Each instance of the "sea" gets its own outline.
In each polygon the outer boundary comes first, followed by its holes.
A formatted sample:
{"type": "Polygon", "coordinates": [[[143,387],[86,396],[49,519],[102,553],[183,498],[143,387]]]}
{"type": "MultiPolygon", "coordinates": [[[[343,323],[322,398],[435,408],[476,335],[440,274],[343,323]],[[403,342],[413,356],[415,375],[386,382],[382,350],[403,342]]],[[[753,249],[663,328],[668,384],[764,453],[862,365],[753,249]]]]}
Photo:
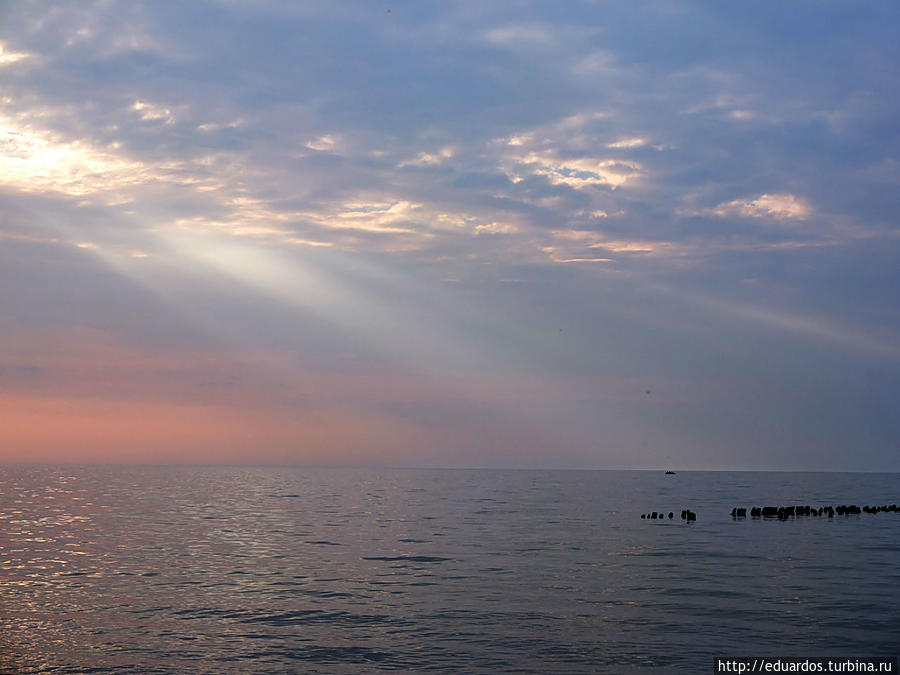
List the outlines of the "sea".
{"type": "Polygon", "coordinates": [[[900,501],[900,474],[636,471],[435,470],[92,466],[0,466],[0,673],[576,673],[712,673],[714,657],[896,657],[900,643],[900,513],[733,519],[731,508],[773,505],[884,505],[900,501]],[[698,514],[693,523],[680,518],[683,508],[698,514]],[[640,518],[654,511],[665,513],[664,519],[640,518]]]}

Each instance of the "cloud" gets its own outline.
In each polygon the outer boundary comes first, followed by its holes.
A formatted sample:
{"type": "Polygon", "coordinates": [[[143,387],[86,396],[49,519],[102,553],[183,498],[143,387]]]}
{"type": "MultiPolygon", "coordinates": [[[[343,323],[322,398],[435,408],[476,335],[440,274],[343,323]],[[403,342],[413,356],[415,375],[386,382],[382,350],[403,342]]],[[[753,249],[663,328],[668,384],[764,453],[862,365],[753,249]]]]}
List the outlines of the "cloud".
{"type": "Polygon", "coordinates": [[[434,153],[420,152],[415,159],[402,161],[399,165],[400,168],[407,166],[437,166],[452,158],[454,153],[452,148],[448,147],[444,147],[434,153]]]}
{"type": "Polygon", "coordinates": [[[8,66],[23,60],[29,58],[30,54],[26,52],[18,52],[7,50],[5,43],[0,42],[0,67],[8,66]]]}
{"type": "Polygon", "coordinates": [[[709,212],[718,216],[735,216],[753,218],[773,218],[777,220],[806,220],[812,215],[813,209],[809,202],[802,198],[792,194],[783,193],[779,194],[762,194],[753,199],[745,200],[735,200],[717,205],[709,212]]]}
{"type": "Polygon", "coordinates": [[[553,33],[545,27],[537,25],[509,25],[488,30],[485,34],[485,39],[492,44],[507,47],[513,47],[524,44],[529,45],[552,45],[556,41],[553,33]]]}
{"type": "MultiPolygon", "coordinates": [[[[597,122],[606,118],[607,114],[601,111],[587,111],[564,117],[554,122],[493,140],[491,147],[496,150],[498,168],[504,172],[513,183],[519,183],[531,176],[541,177],[553,185],[564,186],[577,191],[596,187],[618,189],[646,173],[644,167],[636,160],[592,155],[600,135],[592,128],[597,122]]],[[[612,148],[634,148],[642,145],[631,140],[625,145],[607,142],[602,145],[612,148]]]]}
{"type": "Polygon", "coordinates": [[[150,181],[154,174],[152,168],[139,161],[130,160],[119,153],[117,146],[99,147],[87,141],[65,139],[53,131],[0,114],[0,182],[25,192],[54,191],[71,196],[81,196],[125,190],[150,181]]]}
{"type": "Polygon", "coordinates": [[[315,216],[318,223],[325,227],[356,229],[377,232],[395,232],[407,233],[411,231],[408,227],[398,226],[402,223],[408,223],[423,205],[404,200],[397,200],[389,202],[354,202],[344,203],[335,213],[324,216],[315,216]]]}
{"type": "Polygon", "coordinates": [[[615,149],[619,148],[628,149],[641,147],[647,144],[647,140],[642,137],[633,137],[629,138],[624,138],[614,142],[608,143],[606,147],[615,149]]]}
{"type": "Polygon", "coordinates": [[[493,235],[500,234],[514,234],[519,232],[519,228],[514,224],[510,223],[504,223],[493,222],[474,226],[474,233],[478,235],[489,234],[493,235]]]}
{"type": "Polygon", "coordinates": [[[553,262],[566,264],[569,263],[610,263],[614,261],[610,258],[592,257],[566,257],[560,254],[556,247],[548,246],[543,249],[544,251],[553,262]]]}
{"type": "MultiPolygon", "coordinates": [[[[665,241],[640,240],[636,239],[631,240],[615,238],[600,232],[588,230],[553,230],[554,245],[552,249],[556,256],[564,255],[560,251],[565,251],[569,259],[576,260],[579,253],[595,251],[599,249],[611,254],[616,253],[630,255],[681,256],[691,253],[689,246],[665,241]]],[[[612,261],[612,259],[602,258],[603,261],[612,261]]]]}
{"type": "Polygon", "coordinates": [[[327,134],[317,138],[311,139],[304,146],[310,149],[321,152],[331,151],[337,145],[338,141],[333,135],[327,134]]]}
{"type": "Polygon", "coordinates": [[[623,186],[629,181],[641,175],[641,166],[637,163],[608,159],[584,158],[562,159],[557,156],[551,150],[540,153],[532,153],[518,158],[519,163],[529,168],[535,175],[544,176],[552,183],[565,185],[577,189],[581,189],[594,186],[608,186],[613,189],[623,186]]]}
{"type": "Polygon", "coordinates": [[[139,114],[141,120],[150,122],[161,121],[166,124],[174,124],[175,118],[170,110],[161,106],[138,100],[132,104],[131,109],[139,114]]]}

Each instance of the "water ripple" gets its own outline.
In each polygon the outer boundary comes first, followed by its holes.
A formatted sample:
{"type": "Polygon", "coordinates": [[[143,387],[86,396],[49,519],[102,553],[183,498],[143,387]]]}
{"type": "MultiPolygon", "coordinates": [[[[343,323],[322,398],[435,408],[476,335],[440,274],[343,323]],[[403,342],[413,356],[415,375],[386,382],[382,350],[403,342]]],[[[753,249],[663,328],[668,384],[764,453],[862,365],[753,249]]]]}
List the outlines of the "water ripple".
{"type": "Polygon", "coordinates": [[[879,654],[893,651],[900,610],[889,589],[899,587],[900,514],[840,520],[732,521],[728,514],[736,503],[895,502],[900,482],[896,475],[678,473],[677,481],[641,472],[360,471],[348,470],[5,467],[0,470],[0,672],[145,673],[439,672],[444,673],[699,672],[726,646],[753,645],[760,653],[879,654]],[[677,512],[687,505],[700,515],[696,524],[641,521],[638,514],[663,508],[677,512]]]}

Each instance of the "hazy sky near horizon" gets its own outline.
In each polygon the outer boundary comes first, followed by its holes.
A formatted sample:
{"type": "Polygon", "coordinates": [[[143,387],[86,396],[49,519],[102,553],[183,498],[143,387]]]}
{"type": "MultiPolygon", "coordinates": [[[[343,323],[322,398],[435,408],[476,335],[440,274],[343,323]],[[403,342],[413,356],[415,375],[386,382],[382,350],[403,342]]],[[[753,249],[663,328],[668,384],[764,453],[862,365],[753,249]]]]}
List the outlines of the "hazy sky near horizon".
{"type": "Polygon", "coordinates": [[[717,469],[900,470],[900,77],[900,5],[894,2],[362,2],[222,2],[1,2],[0,19],[0,460],[717,469]]]}

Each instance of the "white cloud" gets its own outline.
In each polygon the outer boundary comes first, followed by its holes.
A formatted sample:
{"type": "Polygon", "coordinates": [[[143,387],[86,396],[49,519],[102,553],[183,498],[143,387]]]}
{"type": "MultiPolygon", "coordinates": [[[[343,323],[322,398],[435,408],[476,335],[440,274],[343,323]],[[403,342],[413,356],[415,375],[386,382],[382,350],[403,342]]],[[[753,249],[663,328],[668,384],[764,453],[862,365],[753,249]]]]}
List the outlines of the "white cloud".
{"type": "Polygon", "coordinates": [[[576,189],[598,186],[609,186],[614,189],[641,175],[643,169],[637,162],[595,158],[559,158],[553,150],[540,152],[533,152],[518,158],[518,162],[528,166],[533,174],[543,176],[555,184],[564,184],[576,189]]]}
{"type": "Polygon", "coordinates": [[[476,225],[474,229],[475,235],[492,234],[514,234],[519,232],[520,228],[514,224],[498,222],[492,222],[484,224],[476,225]]]}
{"type": "Polygon", "coordinates": [[[415,159],[403,161],[399,165],[399,167],[412,166],[433,166],[442,164],[445,161],[453,157],[455,151],[450,147],[444,147],[435,153],[427,153],[423,152],[419,153],[415,159]]]}
{"type": "Polygon", "coordinates": [[[523,146],[526,142],[530,142],[533,138],[531,134],[523,134],[509,137],[506,141],[507,144],[511,146],[523,146]]]}
{"type": "Polygon", "coordinates": [[[673,254],[679,252],[680,247],[668,242],[641,240],[611,239],[603,233],[590,230],[567,230],[553,230],[554,243],[553,250],[558,252],[564,251],[571,258],[577,257],[579,251],[603,249],[612,253],[629,253],[652,254],[668,253],[673,254]]]}
{"type": "Polygon", "coordinates": [[[544,246],[541,250],[547,255],[552,262],[557,263],[607,263],[614,262],[611,258],[597,257],[570,257],[559,251],[557,247],[551,246],[544,246]]]}
{"type": "Polygon", "coordinates": [[[611,143],[602,138],[603,131],[593,128],[593,123],[609,116],[608,112],[597,110],[585,110],[562,118],[553,122],[492,140],[491,146],[498,155],[497,160],[499,167],[514,184],[520,182],[530,174],[542,176],[557,185],[566,185],[574,189],[582,189],[599,186],[620,187],[645,173],[643,166],[635,161],[593,155],[597,147],[624,148],[637,147],[647,141],[642,137],[627,137],[611,143]]]}
{"type": "Polygon", "coordinates": [[[334,214],[320,221],[327,226],[342,228],[349,228],[375,232],[410,232],[409,227],[398,227],[398,223],[407,223],[423,205],[406,200],[398,200],[391,202],[359,202],[345,203],[342,208],[334,214]]]}
{"type": "Polygon", "coordinates": [[[334,150],[338,142],[338,138],[335,136],[330,134],[326,134],[308,141],[304,146],[308,148],[320,152],[328,152],[334,150]]]}
{"type": "Polygon", "coordinates": [[[227,123],[204,123],[197,125],[196,130],[205,133],[224,130],[225,129],[236,129],[244,125],[244,119],[237,119],[227,123]]]}
{"type": "Polygon", "coordinates": [[[175,119],[171,111],[167,108],[140,100],[136,100],[130,108],[139,114],[142,121],[163,121],[166,125],[174,123],[175,119]]]}
{"type": "Polygon", "coordinates": [[[8,51],[5,46],[4,43],[0,42],[0,67],[9,65],[28,58],[31,54],[24,52],[16,52],[8,51]]]}
{"type": "Polygon", "coordinates": [[[424,223],[434,214],[422,204],[402,199],[379,201],[359,199],[322,205],[314,209],[295,210],[279,208],[277,204],[253,197],[241,196],[232,198],[222,205],[228,210],[228,214],[218,218],[202,217],[180,218],[173,223],[180,229],[197,230],[216,230],[235,236],[311,246],[329,246],[353,243],[352,232],[410,236],[417,241],[432,236],[424,223]],[[307,232],[301,235],[298,230],[307,232]]]}
{"type": "Polygon", "coordinates": [[[0,115],[0,182],[26,192],[54,191],[73,196],[82,196],[110,190],[120,190],[150,180],[150,169],[144,164],[121,156],[115,150],[96,146],[83,141],[67,141],[50,131],[0,115]]]}
{"type": "Polygon", "coordinates": [[[617,149],[629,149],[643,146],[647,144],[647,140],[643,137],[631,137],[629,138],[624,138],[614,142],[608,143],[606,147],[617,149]]]}
{"type": "Polygon", "coordinates": [[[794,219],[802,220],[808,218],[813,212],[812,206],[804,199],[792,194],[783,193],[779,194],[762,194],[754,199],[744,200],[735,200],[720,204],[710,211],[714,214],[720,216],[734,216],[756,218],[794,219]]]}

